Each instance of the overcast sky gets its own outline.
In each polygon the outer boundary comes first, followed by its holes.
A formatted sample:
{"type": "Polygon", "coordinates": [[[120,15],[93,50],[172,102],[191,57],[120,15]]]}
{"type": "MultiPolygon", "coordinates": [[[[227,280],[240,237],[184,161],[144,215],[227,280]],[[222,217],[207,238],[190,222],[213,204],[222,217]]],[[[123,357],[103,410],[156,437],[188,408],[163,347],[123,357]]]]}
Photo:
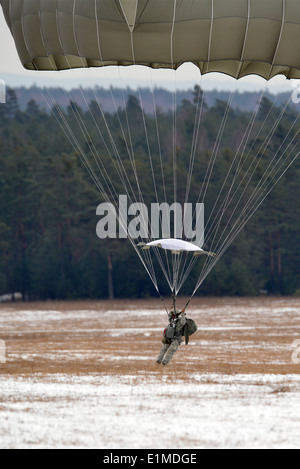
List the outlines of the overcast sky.
{"type": "MultiPolygon", "coordinates": [[[[143,67],[108,67],[100,69],[59,72],[40,72],[26,71],[22,66],[18,57],[12,37],[8,28],[1,7],[0,9],[0,79],[4,80],[7,86],[15,87],[24,85],[28,87],[34,84],[38,86],[62,86],[69,89],[78,85],[85,86],[97,85],[105,87],[114,86],[129,86],[133,88],[137,86],[162,86],[168,88],[185,89],[193,87],[198,82],[205,89],[231,89],[237,84],[235,80],[220,74],[208,74],[200,79],[199,69],[191,64],[186,64],[177,71],[153,70],[143,67]]],[[[241,91],[247,90],[251,91],[264,88],[265,80],[252,76],[239,80],[237,88],[241,91]]],[[[287,91],[291,89],[291,83],[283,77],[277,77],[269,82],[268,89],[272,92],[287,91]]]]}

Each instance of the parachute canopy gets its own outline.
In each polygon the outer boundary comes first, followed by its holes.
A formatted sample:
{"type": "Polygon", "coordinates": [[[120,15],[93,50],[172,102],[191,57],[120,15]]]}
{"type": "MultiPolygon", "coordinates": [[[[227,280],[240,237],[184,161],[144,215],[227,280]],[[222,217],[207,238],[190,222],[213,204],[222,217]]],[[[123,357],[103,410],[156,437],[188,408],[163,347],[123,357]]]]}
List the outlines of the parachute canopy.
{"type": "Polygon", "coordinates": [[[178,68],[183,62],[191,62],[197,65],[203,74],[210,72],[221,72],[237,78],[252,74],[256,74],[266,79],[282,73],[288,78],[300,78],[300,2],[296,0],[109,0],[34,0],[18,1],[0,0],[8,24],[14,38],[21,61],[25,68],[33,70],[56,70],[113,65],[144,65],[156,68],[178,68]]]}
{"type": "Polygon", "coordinates": [[[214,253],[208,252],[205,251],[196,245],[190,242],[185,241],[180,239],[176,239],[172,238],[173,239],[165,239],[157,240],[150,242],[146,244],[140,242],[140,246],[143,246],[143,249],[149,249],[152,247],[158,247],[167,250],[172,251],[173,254],[179,254],[183,252],[194,252],[194,255],[200,255],[204,254],[214,256],[214,253]]]}

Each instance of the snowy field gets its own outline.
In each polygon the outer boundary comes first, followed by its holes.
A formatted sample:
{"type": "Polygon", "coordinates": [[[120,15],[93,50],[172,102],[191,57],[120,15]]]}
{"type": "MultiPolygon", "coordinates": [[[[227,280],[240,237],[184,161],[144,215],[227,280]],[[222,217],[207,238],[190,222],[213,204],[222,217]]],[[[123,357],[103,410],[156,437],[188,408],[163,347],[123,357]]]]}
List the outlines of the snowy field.
{"type": "Polygon", "coordinates": [[[217,448],[300,448],[300,364],[295,341],[300,340],[300,299],[207,299],[195,302],[188,315],[196,319],[199,329],[187,347],[183,344],[168,367],[157,366],[155,359],[160,347],[161,335],[166,322],[166,314],[162,311],[158,302],[114,302],[60,303],[0,305],[0,340],[5,342],[5,363],[0,363],[0,448],[90,448],[113,449],[186,449],[217,448]]]}

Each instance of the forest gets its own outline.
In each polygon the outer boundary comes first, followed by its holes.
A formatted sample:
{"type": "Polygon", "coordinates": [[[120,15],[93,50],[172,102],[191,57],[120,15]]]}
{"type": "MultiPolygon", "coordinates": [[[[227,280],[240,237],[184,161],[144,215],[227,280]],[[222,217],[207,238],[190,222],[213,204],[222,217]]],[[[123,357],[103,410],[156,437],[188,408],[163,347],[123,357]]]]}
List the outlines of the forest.
{"type": "MultiPolygon", "coordinates": [[[[142,264],[127,240],[100,240],[96,234],[97,217],[95,208],[104,200],[57,121],[57,112],[68,120],[77,136],[74,108],[89,131],[93,144],[101,149],[101,141],[93,128],[94,121],[106,131],[102,119],[104,114],[112,136],[121,148],[125,145],[118,123],[131,117],[131,143],[135,151],[136,164],[141,174],[146,174],[147,144],[141,123],[143,118],[148,129],[150,142],[154,141],[158,123],[166,179],[171,178],[170,161],[172,157],[172,127],[175,115],[169,110],[157,109],[158,120],[152,113],[143,114],[137,97],[130,95],[126,98],[126,108],[101,112],[101,104],[91,99],[88,109],[81,109],[79,105],[71,101],[65,110],[54,105],[51,112],[41,108],[33,98],[29,100],[25,109],[21,108],[15,90],[8,89],[6,103],[0,106],[0,294],[20,292],[24,300],[123,298],[148,298],[157,294],[142,264]]],[[[300,160],[296,159],[235,239],[205,280],[197,295],[222,295],[251,296],[262,294],[277,295],[300,295],[300,219],[299,200],[300,160]]],[[[195,118],[200,91],[196,86],[191,99],[183,99],[176,104],[176,155],[178,163],[178,188],[179,194],[188,176],[190,147],[193,140],[195,147],[191,201],[196,200],[204,178],[204,172],[213,150],[224,112],[228,113],[227,124],[218,148],[216,166],[211,178],[205,202],[207,215],[214,204],[214,197],[218,187],[224,183],[226,171],[238,149],[245,127],[251,116],[250,112],[231,107],[219,98],[213,105],[207,106],[204,100],[202,118],[197,139],[193,139],[195,118]]],[[[261,162],[266,160],[284,145],[286,135],[296,137],[299,130],[297,124],[298,114],[296,108],[287,108],[275,130],[274,123],[282,111],[282,103],[275,107],[266,96],[261,102],[251,137],[246,144],[251,163],[259,156],[261,162]],[[272,137],[266,146],[260,145],[273,127],[272,137]],[[255,140],[255,134],[263,128],[260,138],[255,140]],[[265,126],[267,115],[272,116],[265,126]]],[[[141,177],[145,198],[151,201],[151,177],[141,177]]],[[[109,173],[113,171],[104,150],[101,161],[109,173]]],[[[258,164],[251,185],[257,182],[262,167],[258,164]]],[[[87,155],[91,152],[92,143],[81,141],[87,155]]],[[[183,287],[182,294],[190,294],[189,281],[183,287]]],[[[154,170],[159,163],[154,150],[154,170]]],[[[122,194],[121,184],[116,183],[117,193],[122,194]]],[[[166,286],[162,286],[162,294],[167,294],[166,286]]],[[[128,163],[124,151],[124,165],[128,163]]]]}

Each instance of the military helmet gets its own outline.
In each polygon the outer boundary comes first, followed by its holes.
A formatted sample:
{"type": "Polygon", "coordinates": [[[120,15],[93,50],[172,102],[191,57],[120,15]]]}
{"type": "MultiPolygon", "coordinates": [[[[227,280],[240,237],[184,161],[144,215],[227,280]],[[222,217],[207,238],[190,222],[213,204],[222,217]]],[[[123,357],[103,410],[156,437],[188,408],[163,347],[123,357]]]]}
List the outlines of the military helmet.
{"type": "Polygon", "coordinates": [[[180,314],[180,310],[176,308],[172,307],[169,312],[168,315],[169,313],[169,317],[176,316],[178,316],[180,314]]]}

